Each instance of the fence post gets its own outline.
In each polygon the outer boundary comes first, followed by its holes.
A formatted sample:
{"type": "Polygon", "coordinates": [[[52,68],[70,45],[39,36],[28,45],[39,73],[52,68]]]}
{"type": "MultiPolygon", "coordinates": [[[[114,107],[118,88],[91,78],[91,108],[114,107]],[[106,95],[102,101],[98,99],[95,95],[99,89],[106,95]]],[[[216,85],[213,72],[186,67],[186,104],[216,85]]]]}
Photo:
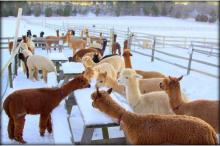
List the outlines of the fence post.
{"type": "Polygon", "coordinates": [[[17,75],[18,63],[18,55],[15,55],[14,62],[14,75],[18,76],[17,75]]]}
{"type": "Polygon", "coordinates": [[[154,39],[152,51],[151,62],[155,61],[154,60],[155,49],[156,43],[156,37],[154,35],[154,39]]]}
{"type": "Polygon", "coordinates": [[[193,50],[193,45],[191,41],[191,46],[189,58],[188,66],[187,71],[187,75],[191,74],[190,73],[191,67],[191,65],[193,53],[194,48],[193,50]]]}
{"type": "Polygon", "coordinates": [[[110,30],[110,40],[109,47],[109,51],[112,52],[112,47],[114,39],[114,28],[113,28],[111,29],[110,30]]]}
{"type": "Polygon", "coordinates": [[[10,88],[13,88],[13,84],[12,71],[11,62],[8,67],[8,72],[9,82],[10,88]]]}

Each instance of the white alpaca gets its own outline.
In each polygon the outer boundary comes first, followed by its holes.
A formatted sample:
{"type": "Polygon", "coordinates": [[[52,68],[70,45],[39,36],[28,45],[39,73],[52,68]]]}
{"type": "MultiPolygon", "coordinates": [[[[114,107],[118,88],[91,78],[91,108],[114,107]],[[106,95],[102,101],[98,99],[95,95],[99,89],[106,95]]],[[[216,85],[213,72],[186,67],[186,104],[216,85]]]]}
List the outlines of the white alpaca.
{"type": "Polygon", "coordinates": [[[47,81],[47,73],[50,72],[56,72],[56,68],[52,61],[43,56],[39,55],[34,55],[29,57],[28,56],[27,62],[27,66],[29,70],[29,77],[32,81],[35,76],[36,81],[37,79],[38,81],[38,70],[41,69],[43,74],[43,78],[46,83],[47,81]]]}
{"type": "Polygon", "coordinates": [[[82,59],[82,62],[86,68],[89,67],[93,67],[99,65],[103,63],[108,63],[112,65],[117,73],[119,73],[123,68],[124,70],[125,66],[124,59],[120,56],[116,55],[114,56],[110,56],[112,57],[105,58],[98,63],[95,63],[92,59],[91,57],[87,56],[86,57],[82,59]]]}
{"type": "Polygon", "coordinates": [[[170,106],[169,101],[168,95],[163,91],[160,91],[150,92],[146,94],[141,94],[140,91],[139,86],[139,82],[137,78],[140,78],[140,75],[137,75],[135,71],[136,70],[134,70],[127,68],[121,72],[119,79],[119,83],[125,85],[126,95],[126,97],[129,103],[135,112],[140,113],[145,113],[164,114],[174,114],[170,106]]]}
{"type": "Polygon", "coordinates": [[[90,80],[93,77],[97,78],[98,74],[101,73],[105,73],[110,77],[116,80],[117,78],[117,73],[112,65],[108,63],[103,63],[98,65],[97,65],[94,67],[90,67],[86,68],[85,73],[84,71],[84,76],[88,79],[90,80]]]}

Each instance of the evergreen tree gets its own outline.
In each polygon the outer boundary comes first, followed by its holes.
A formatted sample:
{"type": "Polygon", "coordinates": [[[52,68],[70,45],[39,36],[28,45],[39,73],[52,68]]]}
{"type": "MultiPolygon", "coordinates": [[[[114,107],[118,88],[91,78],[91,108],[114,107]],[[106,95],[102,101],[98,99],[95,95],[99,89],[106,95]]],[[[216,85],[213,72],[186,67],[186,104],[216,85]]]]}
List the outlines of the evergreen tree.
{"type": "Polygon", "coordinates": [[[165,3],[163,3],[161,11],[161,15],[163,16],[167,16],[168,13],[167,10],[165,3]]]}
{"type": "Polygon", "coordinates": [[[34,16],[36,16],[36,17],[40,16],[41,12],[41,7],[38,5],[34,7],[34,16]]]}
{"type": "Polygon", "coordinates": [[[49,7],[45,9],[45,16],[47,17],[51,17],[53,13],[52,8],[49,7]]]}
{"type": "Polygon", "coordinates": [[[155,3],[151,8],[152,15],[154,16],[158,16],[159,14],[159,9],[157,5],[155,3]]]}
{"type": "Polygon", "coordinates": [[[96,5],[95,15],[98,16],[100,13],[100,9],[99,5],[96,5]]]}
{"type": "Polygon", "coordinates": [[[67,3],[64,8],[64,16],[70,16],[72,12],[72,6],[71,5],[67,3]]]}

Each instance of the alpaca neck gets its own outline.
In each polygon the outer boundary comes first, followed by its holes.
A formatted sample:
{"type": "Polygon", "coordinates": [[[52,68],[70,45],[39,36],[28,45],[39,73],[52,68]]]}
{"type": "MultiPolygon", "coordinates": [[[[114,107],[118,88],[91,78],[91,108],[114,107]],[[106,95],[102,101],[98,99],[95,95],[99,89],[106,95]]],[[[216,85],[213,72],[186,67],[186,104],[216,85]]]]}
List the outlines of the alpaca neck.
{"type": "Polygon", "coordinates": [[[175,110],[184,103],[184,99],[183,101],[181,94],[180,86],[178,83],[178,85],[172,88],[168,89],[167,93],[170,99],[170,104],[172,108],[173,109],[175,110]]]}
{"type": "Polygon", "coordinates": [[[130,79],[127,85],[126,86],[126,96],[129,102],[132,106],[136,106],[136,105],[139,101],[141,94],[139,88],[139,81],[136,79],[130,79]]]}
{"type": "Polygon", "coordinates": [[[74,79],[70,81],[61,87],[60,88],[61,94],[62,98],[61,96],[62,99],[69,95],[71,92],[77,89],[79,89],[79,85],[78,87],[77,84],[75,80],[74,79]]]}
{"type": "Polygon", "coordinates": [[[125,87],[124,86],[117,83],[117,81],[109,77],[107,77],[106,80],[107,86],[111,88],[114,88],[112,89],[119,93],[124,93],[125,95],[125,87]]]}

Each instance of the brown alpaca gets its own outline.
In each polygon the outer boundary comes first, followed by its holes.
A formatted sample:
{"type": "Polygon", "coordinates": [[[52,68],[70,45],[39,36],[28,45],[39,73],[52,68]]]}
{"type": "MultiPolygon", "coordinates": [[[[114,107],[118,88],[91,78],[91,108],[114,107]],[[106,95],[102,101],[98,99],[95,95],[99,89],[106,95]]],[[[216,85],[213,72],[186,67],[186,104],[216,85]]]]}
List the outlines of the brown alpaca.
{"type": "Polygon", "coordinates": [[[171,115],[160,115],[152,114],[142,115],[133,113],[127,111],[116,103],[109,94],[111,93],[111,90],[105,91],[98,91],[98,88],[96,92],[92,93],[91,97],[93,101],[92,106],[96,108],[113,118],[117,119],[123,130],[130,144],[217,144],[217,139],[216,134],[213,128],[207,123],[201,119],[189,116],[171,115]]]}
{"type": "Polygon", "coordinates": [[[165,78],[166,76],[159,72],[153,71],[147,71],[139,70],[135,70],[137,74],[141,75],[143,79],[152,78],[165,78]]]}
{"type": "Polygon", "coordinates": [[[190,102],[188,102],[186,103],[181,95],[180,85],[179,81],[181,80],[183,76],[179,77],[180,78],[170,77],[169,75],[169,78],[165,78],[160,84],[160,87],[164,90],[166,91],[169,96],[170,102],[170,104],[174,112],[179,115],[187,115],[196,117],[200,118],[208,123],[214,128],[217,133],[219,133],[219,117],[218,119],[219,111],[219,101],[201,100],[197,100],[190,102]]]}
{"type": "Polygon", "coordinates": [[[124,49],[129,49],[128,46],[128,40],[125,40],[124,43],[124,48],[122,49],[126,50],[124,49]]]}
{"type": "Polygon", "coordinates": [[[125,68],[132,68],[131,60],[130,56],[132,56],[132,54],[131,54],[129,49],[124,49],[124,51],[123,55],[125,64],[125,68]]]}
{"type": "Polygon", "coordinates": [[[25,116],[28,114],[40,114],[40,120],[39,124],[40,130],[40,135],[44,137],[45,130],[46,128],[50,134],[52,131],[51,116],[50,114],[55,107],[58,106],[62,99],[64,99],[67,95],[71,93],[72,91],[90,86],[88,80],[81,75],[80,75],[75,78],[59,88],[44,88],[28,89],[18,90],[10,94],[5,100],[3,104],[4,109],[9,118],[8,129],[8,134],[10,139],[14,139],[21,143],[25,143],[25,142],[22,135],[23,135],[23,130],[25,122],[25,116]]]}
{"type": "Polygon", "coordinates": [[[93,52],[99,54],[97,55],[102,56],[101,53],[102,55],[102,51],[94,48],[86,48],[88,49],[83,49],[76,52],[73,57],[73,61],[75,61],[79,62],[83,59],[82,58],[85,54],[93,52]]]}
{"type": "Polygon", "coordinates": [[[121,48],[119,43],[118,42],[114,42],[116,43],[113,43],[112,48],[112,54],[117,54],[117,50],[118,50],[118,54],[121,55],[121,48]]]}
{"type": "Polygon", "coordinates": [[[11,54],[13,47],[13,41],[10,41],[8,44],[8,46],[10,54],[11,54]]]}
{"type": "Polygon", "coordinates": [[[66,42],[68,42],[68,46],[73,50],[73,55],[72,55],[73,57],[76,52],[78,48],[80,50],[87,48],[86,47],[87,42],[85,40],[76,38],[73,38],[73,36],[70,30],[68,33],[67,31],[67,35],[68,36],[64,37],[64,42],[68,41],[66,42]]]}
{"type": "MultiPolygon", "coordinates": [[[[60,37],[59,34],[59,30],[56,30],[56,32],[57,36],[47,36],[46,38],[47,52],[49,50],[51,53],[51,45],[53,44],[58,45],[59,43],[59,39],[64,39],[60,37]]],[[[56,48],[53,49],[56,50],[56,48]]]]}

